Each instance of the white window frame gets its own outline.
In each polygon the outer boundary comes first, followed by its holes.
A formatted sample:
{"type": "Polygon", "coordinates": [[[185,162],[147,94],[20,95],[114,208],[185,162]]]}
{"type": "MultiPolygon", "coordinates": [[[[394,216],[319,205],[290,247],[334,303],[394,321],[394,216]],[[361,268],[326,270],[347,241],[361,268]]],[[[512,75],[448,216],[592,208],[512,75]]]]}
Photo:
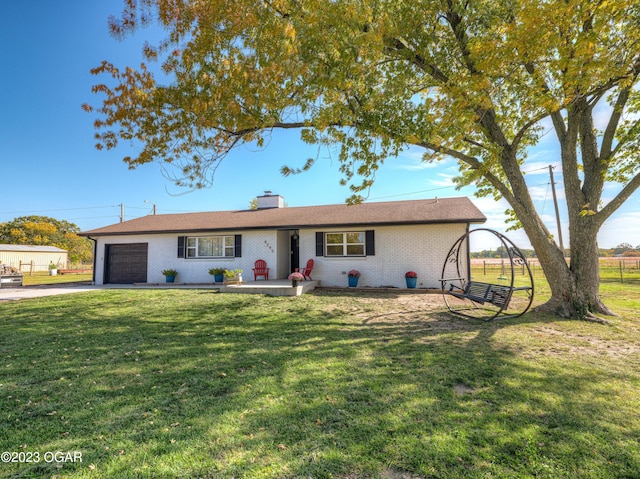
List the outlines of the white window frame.
{"type": "Polygon", "coordinates": [[[333,258],[342,257],[366,257],[366,231],[349,231],[347,232],[325,232],[324,243],[324,253],[325,257],[333,258]],[[329,235],[342,235],[342,239],[341,243],[329,243],[329,235]],[[362,250],[362,253],[356,253],[348,254],[349,246],[361,246],[362,250]],[[356,234],[360,236],[361,241],[355,242],[348,242],[348,236],[356,234]],[[342,253],[340,254],[330,253],[330,248],[336,248],[341,245],[342,253]]]}
{"type": "Polygon", "coordinates": [[[187,237],[185,243],[185,256],[187,259],[210,258],[231,258],[235,257],[235,235],[218,235],[216,236],[207,236],[187,237]],[[203,255],[199,254],[201,250],[200,240],[217,240],[221,241],[222,255],[203,255]]]}

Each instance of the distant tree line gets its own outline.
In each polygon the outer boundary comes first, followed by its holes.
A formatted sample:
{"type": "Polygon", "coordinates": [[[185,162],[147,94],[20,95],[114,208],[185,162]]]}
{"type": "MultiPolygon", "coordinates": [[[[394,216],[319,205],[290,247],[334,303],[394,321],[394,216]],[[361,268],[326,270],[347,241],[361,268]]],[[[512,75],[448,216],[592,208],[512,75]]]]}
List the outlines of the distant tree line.
{"type": "Polygon", "coordinates": [[[622,243],[614,248],[608,249],[600,249],[600,256],[604,257],[621,256],[640,256],[640,244],[634,248],[631,244],[627,243],[622,243]]]}
{"type": "Polygon", "coordinates": [[[7,222],[0,223],[0,244],[16,244],[50,246],[55,246],[69,251],[69,259],[71,263],[90,263],[93,259],[93,243],[87,238],[79,236],[80,228],[76,225],[64,220],[59,220],[44,216],[23,216],[7,222]]]}
{"type": "MultiPolygon", "coordinates": [[[[495,249],[484,250],[477,252],[471,252],[469,256],[473,259],[492,258],[507,258],[508,256],[506,248],[504,246],[500,246],[495,249]]],[[[528,258],[535,257],[535,251],[532,249],[527,249],[519,248],[522,253],[528,258]]]]}

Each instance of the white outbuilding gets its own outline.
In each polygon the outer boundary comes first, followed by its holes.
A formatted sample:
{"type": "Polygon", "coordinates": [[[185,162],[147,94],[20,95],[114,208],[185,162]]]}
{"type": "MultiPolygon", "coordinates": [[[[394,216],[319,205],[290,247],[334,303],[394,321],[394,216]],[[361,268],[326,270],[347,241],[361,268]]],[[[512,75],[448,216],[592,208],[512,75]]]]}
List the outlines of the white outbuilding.
{"type": "Polygon", "coordinates": [[[66,268],[68,263],[68,251],[54,246],[27,245],[13,244],[0,244],[0,263],[15,268],[24,273],[43,271],[47,271],[51,262],[61,268],[66,268]]]}

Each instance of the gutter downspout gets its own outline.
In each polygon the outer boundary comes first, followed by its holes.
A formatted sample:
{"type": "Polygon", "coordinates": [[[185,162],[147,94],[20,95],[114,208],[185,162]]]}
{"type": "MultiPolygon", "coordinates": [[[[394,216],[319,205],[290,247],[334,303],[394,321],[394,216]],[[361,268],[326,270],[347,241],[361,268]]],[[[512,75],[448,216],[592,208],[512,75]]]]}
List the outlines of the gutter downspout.
{"type": "Polygon", "coordinates": [[[97,239],[87,236],[89,240],[93,241],[94,245],[93,264],[92,281],[92,285],[95,286],[96,284],[96,274],[97,254],[97,239]]]}

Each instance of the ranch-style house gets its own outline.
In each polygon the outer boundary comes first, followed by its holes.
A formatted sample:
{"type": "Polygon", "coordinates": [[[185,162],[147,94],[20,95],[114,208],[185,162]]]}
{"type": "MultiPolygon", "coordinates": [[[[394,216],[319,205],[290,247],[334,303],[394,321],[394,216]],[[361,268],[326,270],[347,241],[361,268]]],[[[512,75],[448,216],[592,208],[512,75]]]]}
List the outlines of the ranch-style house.
{"type": "Polygon", "coordinates": [[[408,270],[418,273],[417,288],[438,288],[443,262],[451,246],[472,224],[485,222],[486,218],[467,197],[365,203],[351,206],[345,204],[316,206],[285,207],[282,196],[266,192],[257,198],[258,209],[248,210],[150,215],[81,233],[95,241],[94,280],[96,284],[157,283],[164,282],[163,269],[175,269],[179,273],[176,282],[192,284],[213,282],[208,272],[210,268],[242,269],[245,281],[254,279],[252,271],[257,260],[265,260],[269,269],[269,279],[284,279],[297,267],[304,267],[309,259],[315,260],[312,277],[323,286],[347,286],[347,273],[351,270],[361,271],[358,287],[406,287],[404,275],[408,270]]]}

